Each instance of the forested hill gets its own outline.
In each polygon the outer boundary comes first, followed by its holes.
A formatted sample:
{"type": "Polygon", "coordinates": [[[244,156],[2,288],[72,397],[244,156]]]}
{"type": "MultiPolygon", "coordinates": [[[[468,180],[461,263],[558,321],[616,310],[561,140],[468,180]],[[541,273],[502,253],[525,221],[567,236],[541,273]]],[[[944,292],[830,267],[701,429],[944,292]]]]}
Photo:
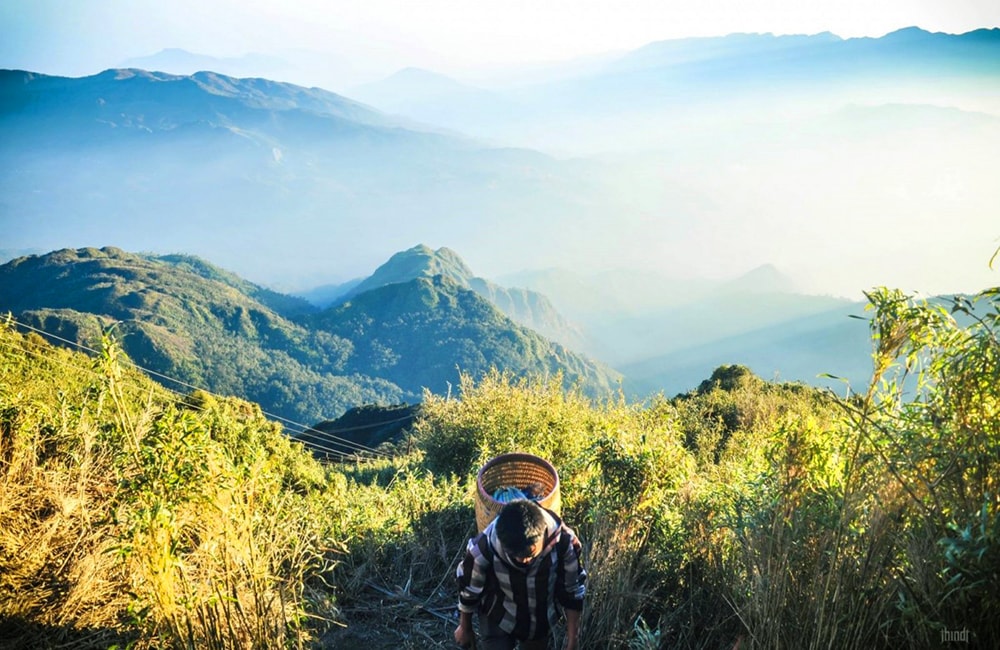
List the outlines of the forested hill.
{"type": "Polygon", "coordinates": [[[357,296],[350,304],[320,313],[302,301],[266,290],[196,258],[177,256],[155,257],[133,254],[114,248],[87,248],[19,258],[0,267],[0,309],[24,323],[63,338],[94,347],[103,329],[111,326],[131,359],[148,370],[216,393],[239,396],[258,403],[268,412],[306,424],[337,417],[349,408],[364,404],[392,404],[419,400],[424,387],[441,392],[458,380],[459,371],[480,372],[495,366],[515,374],[563,372],[567,382],[578,382],[593,394],[608,391],[617,375],[513,323],[477,294],[441,279],[383,287],[380,294],[357,296]]]}
{"type": "Polygon", "coordinates": [[[447,390],[455,363],[459,359],[463,370],[478,375],[494,367],[539,375],[553,375],[561,371],[570,383],[579,383],[590,394],[608,394],[621,377],[616,372],[546,339],[530,329],[516,324],[480,295],[441,275],[384,285],[359,294],[346,303],[310,317],[306,321],[315,330],[355,341],[354,361],[364,368],[404,387],[424,386],[439,394],[447,390]]]}
{"type": "Polygon", "coordinates": [[[405,282],[419,278],[430,278],[440,275],[462,287],[473,290],[491,303],[512,320],[574,350],[585,350],[592,347],[580,327],[566,320],[545,295],[528,289],[504,287],[476,275],[456,252],[445,247],[435,249],[421,244],[395,254],[371,274],[352,287],[347,287],[341,295],[332,295],[324,302],[328,304],[339,304],[360,293],[390,284],[405,282]]]}
{"type": "Polygon", "coordinates": [[[140,366],[216,393],[240,396],[258,403],[268,412],[307,422],[329,414],[334,416],[353,405],[366,402],[394,402],[417,397],[389,382],[365,375],[350,376],[345,367],[354,347],[348,340],[314,332],[282,316],[231,284],[207,277],[209,266],[200,263],[198,274],[188,266],[151,259],[112,248],[98,250],[89,248],[21,258],[0,267],[0,309],[12,312],[17,320],[67,339],[93,346],[104,328],[116,323],[115,332],[129,356],[140,366]]]}

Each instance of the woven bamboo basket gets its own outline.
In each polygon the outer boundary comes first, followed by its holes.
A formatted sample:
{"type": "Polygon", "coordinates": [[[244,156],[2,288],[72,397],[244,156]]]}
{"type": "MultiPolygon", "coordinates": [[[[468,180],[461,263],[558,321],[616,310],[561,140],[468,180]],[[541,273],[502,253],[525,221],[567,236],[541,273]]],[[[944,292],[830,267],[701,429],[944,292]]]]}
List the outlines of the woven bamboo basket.
{"type": "Polygon", "coordinates": [[[516,487],[522,490],[530,486],[540,486],[539,493],[544,496],[535,499],[538,504],[558,514],[561,507],[558,473],[551,463],[539,457],[524,453],[510,453],[495,457],[486,463],[478,472],[475,505],[476,521],[479,532],[482,532],[499,513],[504,504],[494,499],[492,495],[500,488],[509,487],[516,487]]]}

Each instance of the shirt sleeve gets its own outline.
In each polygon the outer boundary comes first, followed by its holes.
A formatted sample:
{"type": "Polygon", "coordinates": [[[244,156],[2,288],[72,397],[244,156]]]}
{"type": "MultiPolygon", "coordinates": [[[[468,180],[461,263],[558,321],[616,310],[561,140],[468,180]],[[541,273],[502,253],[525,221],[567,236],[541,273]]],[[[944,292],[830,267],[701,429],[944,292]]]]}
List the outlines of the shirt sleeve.
{"type": "Polygon", "coordinates": [[[587,576],[582,557],[582,545],[578,537],[570,530],[564,528],[560,545],[565,544],[565,549],[561,556],[561,575],[557,581],[555,596],[558,602],[566,609],[581,611],[583,607],[583,602],[586,591],[586,580],[587,576]]]}
{"type": "Polygon", "coordinates": [[[490,561],[485,552],[485,545],[489,543],[485,534],[481,534],[469,540],[464,558],[457,568],[456,575],[459,591],[459,611],[469,613],[475,612],[482,597],[487,578],[487,574],[490,569],[490,561]]]}

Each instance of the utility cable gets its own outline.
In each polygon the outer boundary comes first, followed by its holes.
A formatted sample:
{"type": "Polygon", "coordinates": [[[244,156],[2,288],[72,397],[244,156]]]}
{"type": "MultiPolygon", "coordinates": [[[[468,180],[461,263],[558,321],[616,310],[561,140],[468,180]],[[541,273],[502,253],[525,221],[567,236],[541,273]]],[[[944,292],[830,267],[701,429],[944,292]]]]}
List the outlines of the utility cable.
{"type": "MultiPolygon", "coordinates": [[[[297,435],[306,435],[334,444],[382,457],[389,457],[387,453],[337,435],[343,433],[396,423],[412,419],[411,415],[366,425],[347,427],[326,431],[262,410],[262,414],[275,421],[279,421],[287,429],[289,425],[297,429],[292,431],[297,435]]],[[[12,318],[8,320],[17,326],[55,340],[95,356],[99,355],[99,351],[75,341],[45,331],[12,318]]],[[[150,376],[165,380],[194,391],[200,391],[217,398],[223,397],[205,389],[184,381],[141,366],[128,358],[127,363],[132,367],[150,376]]],[[[165,386],[165,389],[181,398],[182,403],[197,409],[197,405],[188,403],[183,393],[165,386]]],[[[307,444],[347,456],[344,452],[330,449],[313,442],[307,444]]]]}
{"type": "MultiPolygon", "coordinates": [[[[338,456],[341,460],[356,459],[358,450],[368,449],[361,445],[357,446],[363,449],[353,449],[348,452],[326,446],[317,442],[301,441],[305,446],[338,456]]],[[[88,374],[98,380],[102,379],[102,375],[92,368],[72,364],[47,357],[48,362],[66,369],[88,374]]],[[[162,388],[178,398],[178,403],[188,408],[201,412],[207,410],[204,406],[187,401],[187,396],[167,387],[162,388]]],[[[0,346],[6,347],[7,349],[29,354],[40,359],[45,357],[39,352],[27,350],[8,342],[1,342],[0,346]]]]}
{"type": "MultiPolygon", "coordinates": [[[[126,360],[130,366],[148,375],[169,381],[177,385],[182,386],[193,391],[200,391],[218,398],[223,397],[208,390],[144,367],[140,366],[130,359],[126,360]]],[[[44,331],[11,318],[13,323],[24,328],[52,338],[95,355],[99,355],[99,351],[74,341],[44,331]]],[[[312,427],[266,411],[262,409],[262,413],[271,419],[295,426],[302,430],[316,430],[312,427]]],[[[321,432],[332,438],[338,438],[337,433],[363,429],[369,427],[367,425],[321,432]]],[[[346,439],[340,439],[344,443],[357,446],[366,451],[378,453],[376,450],[346,439]]],[[[377,424],[386,424],[404,420],[408,418],[399,419],[377,424]]],[[[165,386],[171,392],[178,395],[184,394],[165,386]]]]}

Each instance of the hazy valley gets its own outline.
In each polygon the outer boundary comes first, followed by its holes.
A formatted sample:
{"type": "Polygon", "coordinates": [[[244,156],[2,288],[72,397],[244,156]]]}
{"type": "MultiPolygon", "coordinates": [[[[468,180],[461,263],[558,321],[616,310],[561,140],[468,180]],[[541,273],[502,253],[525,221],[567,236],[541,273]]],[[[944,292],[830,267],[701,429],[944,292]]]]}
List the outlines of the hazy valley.
{"type": "MultiPolygon", "coordinates": [[[[1000,199],[989,170],[1000,140],[1000,36],[995,29],[948,36],[909,28],[878,39],[756,35],[660,42],[616,57],[484,89],[414,68],[347,91],[366,103],[315,87],[205,72],[182,75],[126,68],[75,79],[14,70],[0,73],[3,236],[8,259],[23,252],[110,245],[133,252],[195,255],[256,285],[309,299],[314,309],[341,309],[375,288],[440,275],[459,290],[470,290],[519,325],[623,373],[623,387],[632,399],[688,391],[722,363],[743,363],[762,376],[840,387],[825,372],[862,386],[870,371],[862,313],[861,292],[881,283],[921,290],[973,290],[987,283],[993,208],[1000,199]],[[412,248],[418,242],[446,248],[412,248]]],[[[353,397],[330,401],[338,410],[367,401],[417,400],[421,389],[446,390],[445,385],[408,366],[409,379],[335,362],[319,371],[364,375],[353,397]]],[[[186,73],[212,60],[172,51],[142,62],[186,73]]],[[[463,370],[503,363],[488,355],[463,370]]],[[[469,359],[428,360],[452,368],[469,359]]],[[[246,58],[239,65],[265,65],[269,61],[246,58]]],[[[210,379],[206,368],[188,378],[210,379]]],[[[382,288],[382,300],[399,300],[382,288]]]]}
{"type": "Polygon", "coordinates": [[[234,78],[211,72],[194,73],[173,55],[144,61],[182,75],[121,69],[76,79],[46,77],[43,71],[3,73],[0,119],[4,248],[45,252],[63,247],[116,245],[122,249],[196,254],[257,283],[289,293],[347,281],[419,242],[456,249],[486,278],[554,267],[585,275],[622,269],[655,273],[682,282],[731,279],[771,263],[793,278],[802,292],[861,299],[861,291],[876,285],[904,286],[930,294],[974,290],[991,282],[988,268],[998,191],[990,171],[1000,137],[999,30],[950,35],[907,29],[876,39],[841,39],[829,34],[806,36],[744,35],[662,42],[590,64],[551,69],[543,80],[529,77],[478,87],[426,71],[404,71],[372,86],[339,88],[340,94],[263,78],[234,78]]]}

